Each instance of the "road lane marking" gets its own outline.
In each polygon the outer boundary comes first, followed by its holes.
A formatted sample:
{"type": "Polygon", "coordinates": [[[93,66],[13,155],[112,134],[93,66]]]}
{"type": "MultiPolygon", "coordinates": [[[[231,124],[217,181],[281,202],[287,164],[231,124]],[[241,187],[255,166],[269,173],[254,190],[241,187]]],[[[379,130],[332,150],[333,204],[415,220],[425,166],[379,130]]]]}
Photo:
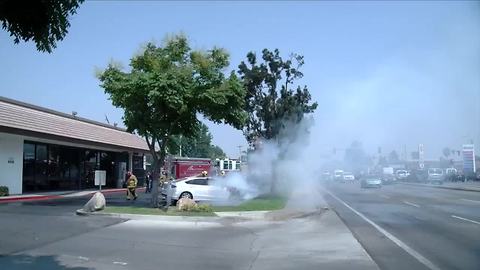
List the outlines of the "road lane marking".
{"type": "Polygon", "coordinates": [[[480,225],[480,222],[465,218],[453,215],[451,217],[462,220],[474,223],[475,224],[476,224],[480,225]]]}
{"type": "Polygon", "coordinates": [[[326,192],[341,203],[350,210],[356,214],[363,219],[388,238],[398,246],[404,250],[416,259],[421,263],[427,267],[432,270],[440,270],[440,268],[438,267],[429,260],[412,248],[378,225],[356,210],[328,190],[325,190],[326,192]]]}
{"type": "Polygon", "coordinates": [[[386,199],[390,199],[390,197],[386,195],[381,195],[379,196],[386,199]]]}
{"type": "Polygon", "coordinates": [[[125,262],[114,261],[113,264],[125,265],[129,264],[125,262]]]}
{"type": "Polygon", "coordinates": [[[403,201],[404,204],[405,202],[405,204],[419,208],[420,206],[416,204],[406,201],[403,201]]]}
{"type": "Polygon", "coordinates": [[[480,201],[476,200],[464,199],[463,198],[460,200],[471,202],[480,203],[480,201]]]}

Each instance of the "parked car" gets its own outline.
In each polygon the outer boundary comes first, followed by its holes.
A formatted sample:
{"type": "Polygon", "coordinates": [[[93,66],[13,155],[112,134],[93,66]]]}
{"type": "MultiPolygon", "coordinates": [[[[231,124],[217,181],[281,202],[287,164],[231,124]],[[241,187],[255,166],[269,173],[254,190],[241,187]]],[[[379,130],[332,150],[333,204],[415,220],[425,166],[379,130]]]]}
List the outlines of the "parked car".
{"type": "Polygon", "coordinates": [[[382,180],[378,177],[371,176],[367,176],[367,177],[361,179],[361,188],[375,187],[380,188],[382,187],[382,180]]]}
{"type": "Polygon", "coordinates": [[[352,174],[354,173],[348,172],[344,172],[343,175],[343,181],[346,182],[353,182],[355,179],[354,175],[352,174]]]}
{"type": "MultiPolygon", "coordinates": [[[[182,198],[188,198],[192,199],[196,201],[217,201],[226,200],[230,197],[230,193],[227,188],[220,185],[217,185],[213,179],[208,177],[190,177],[186,178],[180,179],[172,183],[171,187],[172,189],[172,200],[176,201],[182,198]]],[[[162,195],[166,196],[167,189],[162,189],[162,195]]]]}

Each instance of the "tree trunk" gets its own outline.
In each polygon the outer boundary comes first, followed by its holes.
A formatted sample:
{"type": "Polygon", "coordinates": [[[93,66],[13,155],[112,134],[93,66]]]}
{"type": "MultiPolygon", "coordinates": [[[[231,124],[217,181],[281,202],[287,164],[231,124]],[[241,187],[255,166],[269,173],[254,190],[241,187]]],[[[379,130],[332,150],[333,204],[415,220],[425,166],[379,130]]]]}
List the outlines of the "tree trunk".
{"type": "Polygon", "coordinates": [[[159,164],[158,157],[154,157],[153,168],[152,177],[152,181],[151,186],[152,184],[151,197],[151,204],[153,208],[154,208],[158,207],[159,201],[158,196],[159,180],[160,174],[160,170],[161,166],[159,166],[159,164]]]}

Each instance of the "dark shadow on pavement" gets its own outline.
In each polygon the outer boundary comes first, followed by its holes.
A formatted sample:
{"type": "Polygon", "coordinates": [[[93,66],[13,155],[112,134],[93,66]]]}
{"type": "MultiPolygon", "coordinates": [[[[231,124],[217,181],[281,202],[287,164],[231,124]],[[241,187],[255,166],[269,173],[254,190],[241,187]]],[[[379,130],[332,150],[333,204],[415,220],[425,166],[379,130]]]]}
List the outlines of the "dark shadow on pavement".
{"type": "Polygon", "coordinates": [[[32,269],[39,270],[89,270],[94,268],[80,267],[70,267],[63,265],[57,260],[56,256],[33,256],[27,255],[21,254],[23,255],[0,256],[0,263],[1,269],[10,270],[28,270],[32,269]]]}

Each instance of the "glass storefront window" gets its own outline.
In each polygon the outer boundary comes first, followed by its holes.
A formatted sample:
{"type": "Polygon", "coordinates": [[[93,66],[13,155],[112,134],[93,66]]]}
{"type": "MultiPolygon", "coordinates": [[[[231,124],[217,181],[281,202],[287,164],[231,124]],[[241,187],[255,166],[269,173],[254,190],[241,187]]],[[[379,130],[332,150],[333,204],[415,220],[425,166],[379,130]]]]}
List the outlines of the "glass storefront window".
{"type": "Polygon", "coordinates": [[[71,190],[90,188],[94,188],[94,174],[95,170],[105,170],[107,173],[107,187],[116,187],[117,178],[119,177],[118,172],[120,163],[124,163],[125,153],[105,152],[98,151],[59,145],[47,144],[32,142],[24,142],[24,149],[23,176],[23,192],[36,191],[71,190]]]}
{"type": "Polygon", "coordinates": [[[47,190],[49,189],[47,179],[48,162],[47,157],[47,145],[43,144],[37,144],[36,146],[35,159],[35,186],[40,190],[47,190]]]}
{"type": "Polygon", "coordinates": [[[28,143],[24,143],[24,152],[23,173],[23,190],[26,191],[30,191],[34,189],[35,185],[34,181],[35,177],[34,178],[35,170],[35,144],[28,143]]]}

